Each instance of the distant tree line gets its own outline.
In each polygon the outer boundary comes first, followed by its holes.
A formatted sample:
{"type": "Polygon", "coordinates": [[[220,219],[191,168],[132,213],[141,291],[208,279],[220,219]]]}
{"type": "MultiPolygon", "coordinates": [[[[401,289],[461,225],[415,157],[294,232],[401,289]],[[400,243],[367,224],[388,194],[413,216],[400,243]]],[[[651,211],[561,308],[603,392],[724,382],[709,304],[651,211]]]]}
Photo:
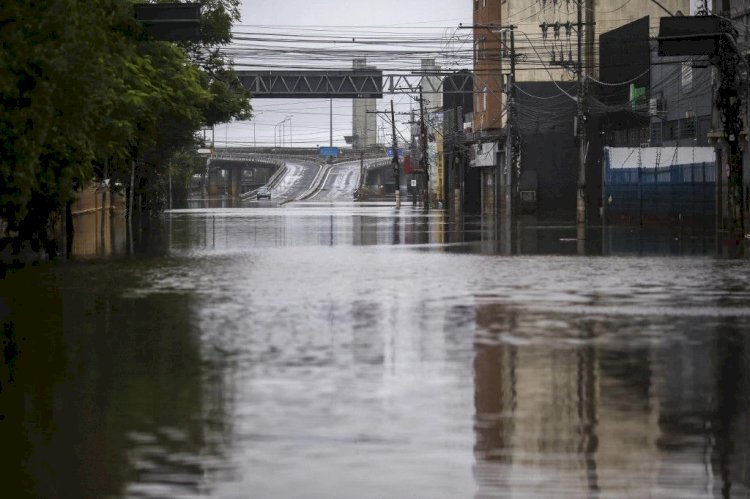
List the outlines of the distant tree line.
{"type": "Polygon", "coordinates": [[[177,186],[186,187],[196,165],[197,133],[201,128],[233,119],[249,119],[252,111],[249,94],[238,82],[230,62],[221,55],[220,47],[231,41],[231,25],[239,19],[238,0],[203,0],[200,41],[176,43],[149,40],[134,16],[133,0],[3,0],[0,5],[0,225],[3,229],[0,250],[17,254],[24,246],[54,258],[59,249],[55,237],[78,190],[93,180],[109,178],[117,185],[129,187],[132,161],[137,165],[135,191],[146,210],[160,210],[166,203],[167,166],[171,164],[173,178],[177,186]]]}

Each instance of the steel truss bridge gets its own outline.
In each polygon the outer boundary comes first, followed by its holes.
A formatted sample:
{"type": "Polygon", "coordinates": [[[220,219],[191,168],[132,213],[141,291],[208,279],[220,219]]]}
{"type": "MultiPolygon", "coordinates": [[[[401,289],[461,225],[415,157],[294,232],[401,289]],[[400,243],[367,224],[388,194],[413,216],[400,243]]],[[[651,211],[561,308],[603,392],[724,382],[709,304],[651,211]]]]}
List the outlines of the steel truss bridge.
{"type": "Polygon", "coordinates": [[[254,98],[382,98],[384,94],[412,94],[421,91],[431,93],[466,93],[472,91],[467,89],[480,88],[487,92],[494,92],[503,87],[502,75],[477,74],[468,72],[415,72],[411,74],[384,74],[378,70],[316,70],[314,71],[236,71],[238,77],[243,86],[250,90],[254,98]]]}

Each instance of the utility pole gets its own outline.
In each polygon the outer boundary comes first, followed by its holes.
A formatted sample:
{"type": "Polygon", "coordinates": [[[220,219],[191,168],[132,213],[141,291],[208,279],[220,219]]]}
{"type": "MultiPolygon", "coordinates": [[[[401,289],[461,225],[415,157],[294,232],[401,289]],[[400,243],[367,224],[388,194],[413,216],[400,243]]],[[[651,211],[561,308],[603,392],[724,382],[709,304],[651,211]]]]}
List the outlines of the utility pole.
{"type": "Polygon", "coordinates": [[[585,68],[582,57],[584,20],[583,19],[583,10],[588,1],[580,0],[577,4],[577,54],[578,60],[577,77],[578,81],[576,127],[577,153],[577,167],[578,171],[576,205],[576,221],[577,239],[579,243],[585,240],[586,216],[586,201],[585,197],[586,181],[586,172],[585,168],[586,156],[586,132],[585,128],[586,114],[585,102],[586,82],[585,68]]]}
{"type": "Polygon", "coordinates": [[[391,113],[392,135],[393,163],[393,171],[395,179],[396,189],[395,187],[396,207],[399,208],[401,203],[400,196],[400,167],[398,149],[398,144],[396,132],[394,107],[393,100],[391,100],[391,113]]]}
{"type": "Polygon", "coordinates": [[[515,109],[516,105],[515,98],[516,60],[514,36],[514,30],[517,26],[512,25],[508,27],[510,34],[510,53],[511,71],[509,80],[508,99],[509,103],[508,110],[508,122],[507,131],[509,138],[511,160],[510,183],[510,195],[511,217],[518,216],[519,212],[519,169],[517,163],[517,151],[515,146],[516,124],[516,116],[515,109]]]}
{"type": "MultiPolygon", "coordinates": [[[[454,212],[457,216],[462,212],[463,204],[462,194],[464,186],[463,157],[461,150],[457,145],[458,138],[463,135],[462,122],[463,124],[463,105],[455,109],[455,130],[452,139],[453,161],[452,170],[453,168],[455,186],[454,191],[454,212]]],[[[463,143],[460,145],[463,147],[463,143]]]]}
{"type": "MultiPolygon", "coordinates": [[[[745,210],[743,168],[743,142],[746,134],[743,119],[743,109],[746,103],[743,94],[743,85],[740,66],[744,65],[747,71],[747,65],[736,43],[736,31],[729,19],[721,18],[721,24],[717,64],[719,72],[719,80],[716,98],[716,104],[723,126],[724,146],[723,150],[724,156],[722,163],[717,164],[717,178],[725,174],[725,170],[721,167],[726,164],[726,205],[724,212],[726,217],[726,228],[730,238],[741,244],[745,234],[745,210]]],[[[730,4],[725,0],[722,3],[722,12],[729,16],[730,4]]]]}
{"type": "MultiPolygon", "coordinates": [[[[392,161],[393,167],[393,173],[395,180],[396,207],[400,208],[401,203],[400,198],[400,170],[401,170],[398,151],[398,145],[393,99],[391,101],[390,119],[392,128],[392,143],[393,157],[392,161]]],[[[387,111],[366,111],[367,114],[378,114],[382,113],[387,114],[387,111]]],[[[360,152],[364,158],[364,149],[360,152]]]]}
{"type": "Polygon", "coordinates": [[[329,122],[330,130],[330,139],[329,146],[333,148],[333,133],[332,118],[333,114],[332,109],[333,111],[332,104],[332,99],[333,98],[329,99],[330,109],[330,118],[329,122]]]}
{"type": "Polygon", "coordinates": [[[423,89],[420,84],[419,89],[420,95],[419,99],[420,107],[420,130],[421,148],[420,167],[423,171],[425,180],[424,195],[424,206],[425,210],[429,210],[429,167],[427,145],[427,138],[428,140],[426,123],[424,113],[424,106],[423,89]]]}
{"type": "MultiPolygon", "coordinates": [[[[415,119],[414,109],[410,105],[410,119],[409,124],[411,125],[410,144],[409,143],[410,150],[410,154],[412,159],[416,157],[417,147],[416,139],[415,139],[413,126],[417,123],[415,119]]],[[[411,179],[412,206],[416,207],[417,188],[416,187],[416,179],[411,179]]],[[[412,176],[416,173],[413,169],[412,171],[412,176]]]]}

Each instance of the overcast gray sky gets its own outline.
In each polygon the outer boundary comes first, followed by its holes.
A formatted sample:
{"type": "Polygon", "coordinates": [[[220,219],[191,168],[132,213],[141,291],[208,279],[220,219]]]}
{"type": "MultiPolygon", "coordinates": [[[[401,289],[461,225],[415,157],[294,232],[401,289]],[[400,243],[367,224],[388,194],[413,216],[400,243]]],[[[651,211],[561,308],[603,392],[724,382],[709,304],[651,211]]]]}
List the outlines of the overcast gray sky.
{"type": "MultiPolygon", "coordinates": [[[[235,27],[235,32],[250,33],[258,32],[283,34],[292,33],[301,36],[318,32],[322,34],[345,33],[350,36],[358,32],[373,34],[388,32],[390,26],[398,26],[396,32],[416,36],[419,32],[434,37],[451,28],[454,32],[460,23],[471,24],[472,0],[380,0],[376,2],[365,0],[243,0],[241,24],[235,27]],[[259,26],[274,26],[278,29],[260,29],[259,26]],[[291,25],[307,27],[303,29],[286,28],[291,25]]],[[[247,122],[216,126],[216,142],[219,147],[226,141],[231,145],[274,144],[274,134],[283,128],[276,125],[287,117],[292,117],[283,126],[287,142],[292,138],[296,144],[310,146],[329,144],[329,102],[325,100],[283,99],[252,99],[257,114],[255,124],[247,122]]],[[[351,135],[351,100],[333,100],[334,145],[344,146],[343,135],[351,135]]],[[[402,95],[388,96],[378,102],[378,109],[386,109],[392,97],[402,113],[410,108],[409,97],[402,95]]],[[[339,62],[346,67],[351,67],[351,60],[339,62]]],[[[308,62],[301,59],[297,64],[304,65],[308,62]]],[[[408,121],[403,115],[400,120],[408,121]]]]}
{"type": "MultiPolygon", "coordinates": [[[[451,33],[468,33],[456,30],[460,23],[472,24],[472,0],[352,0],[242,0],[242,23],[234,28],[236,33],[253,34],[259,33],[283,35],[291,34],[304,38],[313,34],[324,36],[336,33],[348,36],[387,36],[405,33],[412,37],[450,37],[451,33]]],[[[242,122],[216,126],[216,145],[273,145],[275,135],[283,128],[279,123],[286,119],[283,126],[286,144],[291,139],[298,145],[328,145],[329,129],[329,104],[326,100],[292,99],[254,99],[253,104],[256,114],[255,122],[242,122]]],[[[350,67],[351,60],[329,61],[315,61],[308,57],[277,57],[267,60],[244,47],[237,62],[269,64],[272,68],[286,65],[350,67]]],[[[351,100],[333,100],[334,145],[344,146],[343,136],[351,134],[351,100]]],[[[378,109],[387,109],[392,98],[396,104],[397,111],[407,112],[413,104],[411,99],[404,95],[386,95],[378,104],[378,109]]],[[[400,128],[406,136],[407,126],[402,123],[400,128]]],[[[407,116],[399,116],[396,121],[407,121],[407,116]]],[[[398,63],[381,61],[380,66],[398,63]]],[[[379,127],[386,123],[379,120],[379,127]]],[[[698,0],[692,0],[694,8],[698,0]]],[[[286,49],[290,45],[278,45],[286,49]]]]}
{"type": "Polygon", "coordinates": [[[471,19],[472,0],[380,0],[376,2],[369,0],[286,0],[279,1],[258,0],[244,0],[242,7],[242,24],[291,24],[340,25],[390,25],[394,23],[412,24],[437,21],[454,23],[467,22],[471,19]]]}

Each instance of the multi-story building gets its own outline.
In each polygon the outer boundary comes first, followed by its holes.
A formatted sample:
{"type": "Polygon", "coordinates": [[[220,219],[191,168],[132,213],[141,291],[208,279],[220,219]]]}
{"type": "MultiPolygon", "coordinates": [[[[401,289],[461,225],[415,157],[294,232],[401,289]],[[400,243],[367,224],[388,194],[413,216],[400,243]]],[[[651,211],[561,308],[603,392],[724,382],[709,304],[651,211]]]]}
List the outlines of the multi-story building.
{"type": "MultiPolygon", "coordinates": [[[[507,171],[491,163],[508,163],[502,152],[504,140],[501,131],[506,125],[507,109],[502,76],[511,70],[511,35],[515,51],[517,98],[514,110],[518,111],[514,125],[520,136],[519,150],[534,154],[520,154],[520,176],[526,171],[539,181],[536,202],[542,216],[550,215],[568,217],[574,215],[575,199],[575,180],[566,181],[567,177],[575,178],[575,143],[572,131],[575,108],[570,101],[575,99],[575,69],[578,63],[577,24],[578,19],[577,2],[560,0],[472,0],[474,9],[474,69],[475,73],[474,126],[476,142],[474,146],[475,166],[484,166],[483,199],[494,200],[491,185],[502,183],[508,176],[507,171]],[[554,143],[555,147],[538,147],[554,143]],[[558,104],[555,96],[563,96],[558,104]],[[552,114],[554,106],[560,111],[552,114]]],[[[598,78],[599,35],[648,15],[652,23],[649,28],[653,36],[657,35],[659,18],[670,13],[690,13],[690,0],[664,0],[657,3],[646,0],[625,0],[618,2],[599,0],[582,0],[581,16],[585,26],[581,50],[584,67],[589,77],[598,78]]],[[[593,217],[598,212],[592,203],[588,208],[593,217]]]]}
{"type": "MultiPolygon", "coordinates": [[[[577,38],[576,24],[578,19],[577,2],[572,0],[566,1],[540,0],[503,0],[501,16],[503,23],[516,26],[515,31],[517,52],[523,54],[526,64],[521,64],[516,77],[516,81],[562,81],[571,80],[575,77],[569,69],[577,63],[577,38]]],[[[648,15],[650,20],[649,31],[654,38],[658,33],[659,18],[668,15],[666,11],[676,15],[690,13],[690,0],[661,0],[657,3],[650,0],[582,0],[582,21],[586,23],[582,51],[587,73],[595,77],[598,75],[599,60],[598,41],[600,35],[648,15]]]]}
{"type": "Polygon", "coordinates": [[[502,47],[499,27],[503,22],[502,13],[503,4],[508,0],[473,0],[474,44],[474,122],[474,130],[478,131],[499,129],[504,126],[503,113],[505,102],[502,79],[503,71],[503,60],[500,55],[502,47]]]}
{"type": "MultiPolygon", "coordinates": [[[[569,70],[577,63],[576,23],[578,16],[574,1],[531,0],[472,0],[474,9],[474,66],[475,78],[474,126],[476,130],[489,130],[504,127],[505,102],[503,94],[503,74],[510,71],[510,32],[501,28],[512,25],[518,64],[515,79],[520,82],[572,81],[576,76],[569,70]]],[[[595,77],[598,75],[598,38],[601,34],[649,15],[651,36],[656,36],[660,17],[668,14],[664,11],[690,13],[690,0],[662,0],[658,4],[649,0],[624,0],[621,5],[612,5],[612,1],[596,0],[582,0],[584,3],[582,17],[586,25],[582,51],[587,73],[595,77]]]]}
{"type": "MultiPolygon", "coordinates": [[[[714,140],[721,129],[718,117],[714,116],[714,95],[719,78],[716,70],[704,56],[659,56],[657,43],[648,27],[657,24],[647,17],[601,35],[601,80],[609,85],[619,81],[632,81],[631,86],[607,86],[601,97],[611,108],[628,110],[627,114],[622,112],[605,114],[601,129],[605,146],[637,150],[637,163],[654,167],[675,169],[683,163],[700,163],[698,152],[712,146],[722,149],[719,141],[714,140]],[[646,147],[661,153],[647,163],[640,160],[646,147]]],[[[640,218],[651,215],[657,209],[680,220],[689,220],[695,225],[696,216],[700,216],[707,229],[712,230],[717,211],[726,206],[727,167],[716,168],[714,160],[703,174],[679,175],[654,187],[656,200],[649,202],[640,189],[636,215],[640,218]],[[717,173],[725,180],[717,182],[717,173]],[[686,178],[691,182],[689,186],[684,185],[686,178]],[[684,192],[672,194],[682,187],[684,192]],[[719,201],[717,188],[721,192],[719,201]]],[[[747,21],[750,15],[750,0],[730,2],[730,8],[718,14],[735,22],[737,48],[745,54],[750,48],[747,21]]],[[[744,193],[750,192],[750,158],[744,155],[744,193]]],[[[610,215],[620,214],[626,210],[615,202],[615,206],[607,206],[610,215]]],[[[718,154],[719,164],[727,159],[718,154]]],[[[745,125],[750,121],[746,114],[745,125]]]]}
{"type": "Polygon", "coordinates": [[[502,23],[502,5],[505,0],[473,0],[474,70],[474,102],[473,131],[471,143],[471,151],[470,167],[480,169],[480,201],[481,211],[485,213],[497,213],[498,187],[500,155],[502,130],[505,125],[505,108],[506,100],[503,90],[503,63],[500,53],[502,49],[500,30],[502,23]]]}

